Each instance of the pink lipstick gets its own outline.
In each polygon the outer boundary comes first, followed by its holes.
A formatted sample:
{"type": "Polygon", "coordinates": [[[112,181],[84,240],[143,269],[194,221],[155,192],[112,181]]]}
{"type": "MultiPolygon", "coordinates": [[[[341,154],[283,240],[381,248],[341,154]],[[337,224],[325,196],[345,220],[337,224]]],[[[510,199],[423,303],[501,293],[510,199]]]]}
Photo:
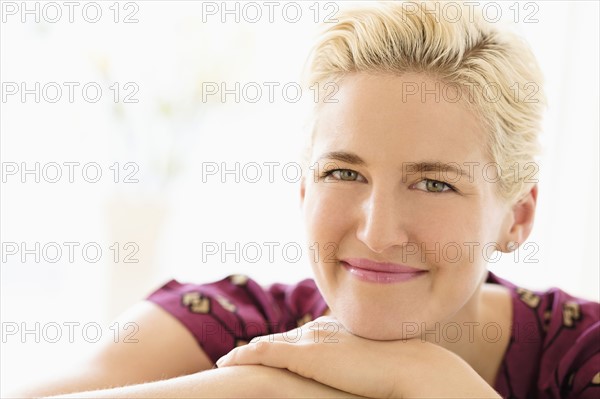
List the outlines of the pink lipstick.
{"type": "Polygon", "coordinates": [[[348,258],[340,261],[341,265],[355,277],[363,281],[383,284],[403,282],[411,280],[426,274],[426,270],[411,267],[404,265],[392,263],[381,263],[362,258],[348,258]]]}

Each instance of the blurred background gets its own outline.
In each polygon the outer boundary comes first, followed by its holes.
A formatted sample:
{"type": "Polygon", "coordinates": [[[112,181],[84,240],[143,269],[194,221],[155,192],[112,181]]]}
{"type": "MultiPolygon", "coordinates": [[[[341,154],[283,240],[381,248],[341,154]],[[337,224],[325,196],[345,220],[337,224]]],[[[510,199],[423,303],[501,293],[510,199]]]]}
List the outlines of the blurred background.
{"type": "MultiPolygon", "coordinates": [[[[295,93],[304,61],[320,23],[336,18],[334,13],[358,2],[274,2],[271,9],[265,3],[164,1],[80,2],[71,10],[62,3],[2,1],[0,72],[2,95],[0,114],[2,176],[0,231],[2,244],[1,285],[2,354],[0,379],[3,391],[56,368],[90,348],[94,339],[82,338],[82,326],[92,322],[102,326],[101,334],[114,334],[108,326],[118,314],[172,278],[185,282],[210,282],[234,273],[247,274],[265,286],[273,282],[293,283],[311,276],[303,235],[296,173],[304,140],[305,116],[314,92],[295,93]],[[79,323],[70,343],[65,323],[79,323]],[[241,99],[231,92],[222,100],[223,88],[233,90],[239,83],[241,99]],[[223,249],[236,250],[242,256],[222,255],[223,249]],[[57,340],[54,323],[61,326],[63,336],[57,340]]],[[[574,295],[599,301],[598,205],[599,61],[598,2],[549,1],[545,2],[480,2],[492,20],[500,8],[500,21],[523,35],[532,46],[545,74],[550,107],[545,118],[536,226],[527,246],[490,264],[491,271],[523,286],[538,290],[558,286],[574,295]]]]}

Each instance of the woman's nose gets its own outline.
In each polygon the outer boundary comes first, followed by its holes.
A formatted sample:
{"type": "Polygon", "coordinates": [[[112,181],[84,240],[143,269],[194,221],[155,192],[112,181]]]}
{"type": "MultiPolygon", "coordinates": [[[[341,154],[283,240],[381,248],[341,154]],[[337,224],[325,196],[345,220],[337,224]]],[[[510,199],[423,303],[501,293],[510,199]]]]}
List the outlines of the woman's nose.
{"type": "Polygon", "coordinates": [[[377,190],[374,189],[369,197],[367,197],[362,205],[360,219],[357,231],[357,238],[367,246],[374,252],[381,253],[395,246],[402,247],[408,243],[408,235],[405,227],[407,220],[401,213],[407,208],[403,206],[402,201],[398,194],[389,189],[377,190]]]}

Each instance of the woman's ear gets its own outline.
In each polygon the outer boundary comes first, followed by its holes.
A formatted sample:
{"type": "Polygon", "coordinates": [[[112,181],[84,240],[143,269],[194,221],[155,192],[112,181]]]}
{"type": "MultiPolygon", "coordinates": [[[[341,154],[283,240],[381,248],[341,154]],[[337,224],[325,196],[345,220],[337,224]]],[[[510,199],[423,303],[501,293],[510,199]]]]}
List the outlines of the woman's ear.
{"type": "Polygon", "coordinates": [[[538,187],[536,183],[530,191],[515,203],[512,207],[509,217],[510,222],[507,226],[507,231],[505,231],[500,250],[503,252],[512,252],[528,238],[533,227],[536,205],[537,201],[538,187]]]}

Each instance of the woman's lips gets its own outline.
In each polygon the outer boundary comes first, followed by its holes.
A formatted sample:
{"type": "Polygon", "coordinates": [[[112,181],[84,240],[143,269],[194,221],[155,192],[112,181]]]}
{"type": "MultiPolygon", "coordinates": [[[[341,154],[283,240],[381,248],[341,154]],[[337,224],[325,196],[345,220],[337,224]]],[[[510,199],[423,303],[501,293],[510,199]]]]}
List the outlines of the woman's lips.
{"type": "Polygon", "coordinates": [[[419,269],[400,264],[375,262],[367,259],[359,258],[349,258],[340,261],[341,265],[353,276],[363,281],[387,284],[408,281],[426,274],[426,270],[419,269]]]}

